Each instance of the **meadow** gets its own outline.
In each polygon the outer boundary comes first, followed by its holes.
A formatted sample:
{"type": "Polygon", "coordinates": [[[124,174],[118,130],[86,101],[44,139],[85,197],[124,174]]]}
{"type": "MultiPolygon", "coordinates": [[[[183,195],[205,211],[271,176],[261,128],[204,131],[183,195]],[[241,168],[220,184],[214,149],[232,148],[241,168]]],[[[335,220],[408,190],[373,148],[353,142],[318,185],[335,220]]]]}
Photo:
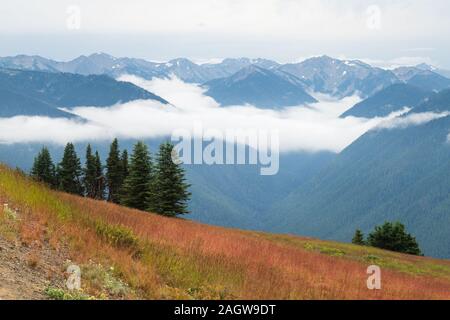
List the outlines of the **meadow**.
{"type": "MultiPolygon", "coordinates": [[[[49,299],[76,299],[80,298],[97,299],[450,299],[450,261],[401,254],[367,247],[294,236],[239,230],[206,225],[180,218],[169,218],[112,204],[53,191],[31,180],[20,172],[0,165],[0,200],[3,205],[0,209],[0,237],[34,248],[33,262],[37,267],[41,263],[39,247],[50,246],[54,252],[81,266],[82,272],[82,291],[73,293],[62,286],[46,288],[49,299]],[[368,290],[367,285],[367,267],[374,264],[380,266],[382,271],[382,290],[368,290]]],[[[61,265],[61,274],[66,266],[61,265]]]]}

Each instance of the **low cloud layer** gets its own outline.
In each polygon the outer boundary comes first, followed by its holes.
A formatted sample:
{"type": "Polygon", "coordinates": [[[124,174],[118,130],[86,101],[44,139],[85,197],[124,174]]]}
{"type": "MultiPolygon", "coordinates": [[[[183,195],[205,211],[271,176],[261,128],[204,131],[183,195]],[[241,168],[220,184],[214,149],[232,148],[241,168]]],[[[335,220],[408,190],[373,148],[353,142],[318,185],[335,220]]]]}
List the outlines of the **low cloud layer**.
{"type": "MultiPolygon", "coordinates": [[[[409,114],[403,117],[394,118],[383,121],[376,126],[376,129],[403,129],[412,126],[416,126],[424,124],[434,120],[449,116],[450,112],[424,112],[422,113],[415,113],[409,114]]],[[[409,111],[406,108],[405,111],[409,111]]]]}
{"type": "Polygon", "coordinates": [[[0,143],[51,142],[61,144],[68,142],[110,140],[115,137],[121,138],[146,139],[171,136],[174,130],[186,129],[191,131],[194,126],[200,125],[206,130],[224,131],[229,130],[277,130],[280,140],[280,148],[282,152],[299,151],[325,151],[339,152],[371,128],[392,128],[397,126],[404,127],[411,124],[418,124],[435,119],[437,115],[431,114],[415,115],[400,119],[395,118],[405,111],[392,114],[385,118],[366,119],[353,117],[339,118],[341,114],[360,100],[357,96],[337,101],[325,96],[318,96],[320,102],[307,106],[290,107],[279,111],[258,109],[252,106],[235,106],[223,108],[211,98],[204,95],[204,89],[199,86],[185,83],[178,79],[157,79],[149,81],[132,76],[124,76],[119,80],[132,82],[161,96],[172,103],[172,105],[163,105],[155,101],[135,101],[106,108],[88,107],[78,107],[69,111],[86,120],[61,119],[42,117],[29,117],[21,116],[0,119],[0,143]]]}

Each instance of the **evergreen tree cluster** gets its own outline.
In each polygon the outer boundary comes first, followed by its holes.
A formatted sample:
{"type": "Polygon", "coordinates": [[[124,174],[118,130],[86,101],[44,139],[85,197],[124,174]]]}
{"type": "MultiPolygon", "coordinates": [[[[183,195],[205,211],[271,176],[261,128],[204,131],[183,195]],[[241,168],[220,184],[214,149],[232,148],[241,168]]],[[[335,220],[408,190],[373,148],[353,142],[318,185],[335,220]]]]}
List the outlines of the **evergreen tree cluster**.
{"type": "Polygon", "coordinates": [[[47,147],[43,147],[39,154],[35,157],[33,166],[31,172],[31,176],[36,180],[48,184],[49,186],[56,187],[56,169],[51,157],[50,153],[47,147]]]}
{"type": "Polygon", "coordinates": [[[366,245],[383,249],[414,255],[423,255],[415,238],[411,234],[407,233],[405,226],[399,222],[385,222],[383,225],[375,227],[374,231],[369,234],[366,241],[361,230],[357,229],[352,240],[352,244],[362,245],[366,245]]]}
{"type": "Polygon", "coordinates": [[[47,147],[43,147],[35,159],[31,174],[34,179],[62,191],[99,200],[105,200],[133,208],[152,212],[171,217],[188,213],[187,204],[191,195],[188,190],[190,186],[186,181],[184,169],[180,165],[171,143],[167,142],[161,144],[154,161],[146,144],[142,142],[136,142],[130,158],[127,150],[120,151],[118,139],[113,139],[105,166],[103,166],[98,152],[93,152],[91,145],[87,145],[84,168],[82,167],[73,144],[69,142],[65,147],[63,157],[60,163],[55,166],[47,147]]]}

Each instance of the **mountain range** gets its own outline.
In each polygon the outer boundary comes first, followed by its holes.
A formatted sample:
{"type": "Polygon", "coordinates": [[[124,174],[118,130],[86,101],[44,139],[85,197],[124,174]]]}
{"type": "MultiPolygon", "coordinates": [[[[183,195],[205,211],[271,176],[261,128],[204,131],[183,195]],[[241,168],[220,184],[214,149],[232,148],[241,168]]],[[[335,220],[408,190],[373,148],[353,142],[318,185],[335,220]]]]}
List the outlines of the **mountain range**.
{"type": "Polygon", "coordinates": [[[158,96],[130,83],[117,81],[107,75],[92,75],[86,76],[77,74],[7,69],[0,69],[0,117],[10,117],[18,115],[60,117],[73,117],[70,113],[60,110],[64,107],[89,106],[104,107],[136,100],[154,100],[164,104],[169,103],[158,96]]]}
{"type": "Polygon", "coordinates": [[[388,116],[390,113],[400,111],[405,108],[414,108],[419,104],[433,93],[408,84],[398,83],[381,90],[368,98],[358,103],[341,115],[342,118],[349,116],[368,118],[381,117],[388,116]]]}
{"type": "MultiPolygon", "coordinates": [[[[145,79],[178,77],[185,82],[203,84],[207,86],[214,84],[213,92],[225,92],[230,89],[230,96],[237,87],[229,85],[241,70],[253,66],[268,70],[286,79],[288,74],[293,80],[309,94],[313,92],[323,93],[340,98],[357,94],[365,98],[395,83],[406,83],[417,86],[425,90],[437,91],[450,87],[449,72],[426,64],[422,64],[412,67],[402,67],[392,70],[387,70],[375,67],[358,60],[340,60],[326,56],[314,57],[298,63],[281,64],[268,59],[228,58],[218,63],[211,63],[197,64],[185,58],[174,59],[167,62],[152,62],[141,59],[127,58],[117,58],[104,53],[99,53],[86,56],[81,56],[73,60],[66,62],[55,61],[38,56],[19,55],[14,57],[6,57],[0,58],[0,67],[25,70],[55,72],[65,72],[86,75],[107,75],[113,78],[126,74],[136,75],[145,79]]],[[[275,104],[281,106],[285,97],[282,93],[274,91],[272,96],[284,98],[275,104]]],[[[275,82],[273,87],[277,88],[278,79],[274,77],[275,82]]],[[[259,94],[264,94],[265,90],[254,90],[259,94]]],[[[261,106],[273,104],[267,100],[261,106]]],[[[248,101],[256,100],[254,95],[248,101]]]]}
{"type": "Polygon", "coordinates": [[[223,106],[251,104],[263,108],[274,109],[282,107],[294,106],[317,102],[317,100],[305,92],[305,84],[299,79],[289,74],[280,71],[276,72],[253,65],[251,65],[242,69],[230,77],[212,80],[203,84],[207,89],[205,94],[212,97],[223,106]]]}
{"type": "Polygon", "coordinates": [[[199,65],[185,58],[179,58],[171,60],[167,62],[152,62],[141,59],[129,58],[117,58],[104,53],[97,53],[87,56],[81,56],[73,60],[66,62],[55,61],[38,56],[32,56],[20,55],[13,57],[8,57],[0,58],[0,67],[37,71],[60,72],[65,72],[85,75],[100,74],[105,74],[113,77],[117,77],[124,74],[130,74],[142,77],[146,79],[151,79],[155,77],[163,78],[167,78],[174,75],[184,81],[194,83],[203,83],[211,80],[230,76],[245,67],[254,65],[269,69],[276,68],[280,65],[272,60],[243,58],[233,59],[225,59],[221,62],[217,64],[209,63],[199,65]]]}
{"type": "Polygon", "coordinates": [[[397,77],[391,71],[373,67],[367,64],[357,60],[351,61],[344,61],[325,56],[308,59],[298,64],[287,64],[280,67],[280,70],[290,73],[306,81],[308,86],[312,91],[324,93],[339,97],[344,97],[358,93],[363,96],[369,96],[375,92],[398,81],[397,77]]]}

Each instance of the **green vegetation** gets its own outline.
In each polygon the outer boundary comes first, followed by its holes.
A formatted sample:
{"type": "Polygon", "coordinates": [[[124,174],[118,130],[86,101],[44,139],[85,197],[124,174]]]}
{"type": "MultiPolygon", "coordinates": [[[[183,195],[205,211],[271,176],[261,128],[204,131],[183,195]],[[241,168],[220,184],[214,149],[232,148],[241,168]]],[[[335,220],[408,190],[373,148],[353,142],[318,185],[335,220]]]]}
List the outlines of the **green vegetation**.
{"type": "Polygon", "coordinates": [[[366,245],[366,243],[364,239],[364,235],[361,230],[357,229],[353,238],[352,239],[352,243],[358,245],[366,245]]]}
{"type": "Polygon", "coordinates": [[[122,186],[126,177],[124,175],[123,161],[121,161],[118,140],[114,139],[110,147],[109,155],[106,161],[106,178],[108,189],[108,201],[116,203],[120,203],[121,199],[120,200],[122,186]]]}
{"type": "Polygon", "coordinates": [[[392,251],[415,255],[423,255],[415,238],[406,232],[405,226],[399,222],[386,222],[381,226],[376,226],[373,232],[370,233],[367,240],[364,239],[364,236],[361,230],[357,229],[351,243],[358,245],[366,245],[392,251]]]}
{"type": "Polygon", "coordinates": [[[174,146],[167,142],[160,145],[159,153],[156,160],[154,190],[155,205],[149,208],[153,211],[166,216],[175,216],[179,214],[184,214],[188,213],[187,205],[190,195],[188,191],[190,185],[185,182],[185,173],[183,168],[179,166],[177,155],[174,151],[174,146]]]}
{"type": "Polygon", "coordinates": [[[58,164],[57,171],[58,189],[65,192],[78,195],[84,195],[84,190],[82,182],[82,174],[83,172],[81,167],[80,160],[77,155],[73,143],[68,143],[65,148],[63,157],[62,161],[58,164]]]}
{"type": "Polygon", "coordinates": [[[95,178],[94,189],[93,198],[99,200],[101,200],[105,198],[105,190],[106,186],[105,183],[105,179],[102,165],[99,153],[96,150],[95,157],[95,178]]]}
{"type": "Polygon", "coordinates": [[[168,142],[161,144],[157,157],[155,166],[152,162],[150,151],[142,141],[135,144],[130,164],[127,149],[120,152],[118,140],[114,139],[111,144],[108,158],[106,162],[106,174],[97,150],[94,155],[91,145],[87,144],[84,168],[81,168],[80,160],[77,155],[73,143],[68,143],[65,148],[63,159],[58,165],[56,170],[48,150],[45,146],[36,157],[31,175],[35,180],[41,182],[65,192],[100,200],[106,199],[109,201],[144,211],[148,211],[171,217],[188,213],[187,204],[191,195],[188,189],[190,185],[186,183],[185,172],[177,161],[176,156],[173,152],[173,145],[168,142]]]}
{"type": "Polygon", "coordinates": [[[129,207],[141,210],[146,210],[151,207],[150,203],[154,203],[151,197],[152,193],[153,167],[147,146],[142,142],[138,142],[134,147],[129,168],[129,173],[124,183],[123,192],[123,196],[121,200],[121,203],[129,207]]]}
{"type": "Polygon", "coordinates": [[[85,294],[80,290],[66,290],[59,288],[52,287],[48,287],[45,291],[45,293],[50,299],[57,300],[93,300],[96,298],[85,294]]]}
{"type": "Polygon", "coordinates": [[[116,271],[114,267],[110,267],[108,268],[99,263],[95,263],[91,261],[91,262],[87,264],[82,266],[82,273],[84,281],[87,281],[90,287],[96,292],[100,292],[99,297],[101,299],[105,298],[105,295],[116,299],[119,298],[124,298],[128,296],[132,293],[132,289],[118,276],[116,271]]]}
{"type": "Polygon", "coordinates": [[[31,176],[37,181],[43,182],[50,186],[54,187],[56,184],[56,169],[51,157],[49,150],[44,146],[36,157],[35,157],[33,166],[31,172],[31,176]]]}
{"type": "Polygon", "coordinates": [[[89,143],[86,150],[86,161],[84,171],[83,181],[85,193],[86,196],[95,199],[104,199],[105,193],[105,179],[102,166],[100,156],[97,150],[94,156],[90,145],[89,143]]]}
{"type": "Polygon", "coordinates": [[[125,149],[124,149],[120,157],[122,174],[123,178],[122,184],[120,187],[119,194],[120,192],[119,198],[122,199],[123,199],[124,193],[125,192],[124,187],[125,181],[129,174],[129,158],[128,151],[125,149]]]}
{"type": "Polygon", "coordinates": [[[96,233],[110,244],[116,247],[134,249],[134,250],[138,249],[138,238],[134,235],[132,231],[127,228],[120,225],[112,225],[104,223],[101,221],[97,221],[96,226],[96,233]]]}
{"type": "Polygon", "coordinates": [[[422,254],[418,244],[415,238],[406,232],[405,226],[399,222],[392,223],[386,222],[381,226],[376,226],[374,231],[369,234],[367,241],[368,245],[379,248],[409,254],[418,255],[422,254]]]}
{"type": "Polygon", "coordinates": [[[89,143],[86,150],[86,161],[84,170],[84,175],[83,179],[84,189],[87,197],[94,198],[96,197],[96,188],[97,174],[96,161],[95,157],[92,153],[91,145],[89,143]]]}

